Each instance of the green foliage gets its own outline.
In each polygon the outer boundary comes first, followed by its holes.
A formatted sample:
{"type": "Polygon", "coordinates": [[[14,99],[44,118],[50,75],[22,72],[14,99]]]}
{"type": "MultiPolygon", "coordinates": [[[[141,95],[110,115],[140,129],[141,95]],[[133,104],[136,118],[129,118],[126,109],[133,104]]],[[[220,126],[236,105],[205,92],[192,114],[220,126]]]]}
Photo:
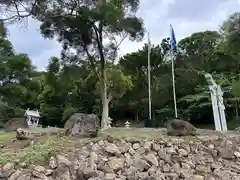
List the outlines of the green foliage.
{"type": "Polygon", "coordinates": [[[67,121],[73,114],[77,112],[77,109],[72,107],[69,107],[65,109],[63,113],[62,120],[63,123],[67,121]]]}
{"type": "Polygon", "coordinates": [[[25,111],[24,109],[19,108],[15,108],[14,111],[14,117],[24,117],[25,111]]]}

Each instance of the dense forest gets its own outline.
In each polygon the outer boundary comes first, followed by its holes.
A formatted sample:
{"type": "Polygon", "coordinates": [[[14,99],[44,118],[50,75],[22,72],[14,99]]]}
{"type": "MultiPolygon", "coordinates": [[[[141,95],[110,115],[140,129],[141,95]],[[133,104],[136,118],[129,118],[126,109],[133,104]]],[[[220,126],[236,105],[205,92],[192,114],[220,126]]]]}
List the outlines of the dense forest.
{"type": "MultiPolygon", "coordinates": [[[[12,44],[8,39],[6,27],[2,21],[0,32],[0,75],[1,81],[0,94],[1,98],[0,119],[1,126],[9,119],[15,117],[22,117],[26,108],[39,109],[41,113],[41,125],[62,126],[69,116],[76,112],[93,113],[101,116],[105,105],[102,101],[107,101],[110,116],[114,121],[123,122],[129,120],[139,124],[148,118],[148,94],[147,63],[148,47],[147,43],[140,50],[125,55],[116,61],[118,46],[112,42],[116,41],[112,35],[110,43],[103,47],[99,45],[100,30],[94,25],[89,23],[91,19],[98,18],[93,12],[86,17],[76,21],[77,17],[72,18],[68,17],[60,22],[56,22],[56,18],[49,10],[47,16],[40,16],[39,8],[37,13],[31,15],[43,22],[40,28],[44,37],[51,38],[57,36],[59,41],[64,45],[61,58],[50,57],[46,72],[40,72],[33,66],[30,58],[24,52],[16,53],[12,44]],[[90,29],[96,30],[95,35],[89,38],[90,29]],[[107,97],[100,93],[107,89],[107,97]],[[94,56],[89,54],[98,50],[98,54],[94,56]],[[75,49],[77,53],[70,52],[69,48],[75,49]]],[[[213,124],[213,115],[209,90],[204,74],[211,73],[216,82],[220,84],[224,92],[224,101],[228,123],[235,127],[239,124],[240,84],[239,74],[240,70],[240,12],[236,12],[223,22],[221,28],[217,31],[208,30],[203,32],[196,32],[178,42],[175,57],[176,93],[179,117],[188,120],[196,125],[206,125],[213,124]]],[[[157,44],[153,46],[151,51],[152,111],[153,118],[160,124],[170,118],[174,117],[170,52],[170,38],[166,37],[157,44]]],[[[127,33],[133,40],[140,40],[144,33],[143,26],[141,19],[127,17],[119,11],[118,7],[114,9],[106,5],[104,11],[110,13],[105,19],[105,23],[99,23],[99,28],[103,28],[110,34],[125,38],[127,33]],[[121,26],[116,23],[122,20],[121,26]],[[112,11],[118,15],[113,16],[112,11]]],[[[137,6],[130,4],[132,12],[136,12],[137,6]]],[[[86,7],[81,9],[81,13],[89,13],[86,7]]],[[[59,12],[58,16],[65,17],[59,12]]],[[[52,13],[58,11],[53,8],[52,13]]],[[[104,12],[100,9],[97,13],[104,12]]]]}

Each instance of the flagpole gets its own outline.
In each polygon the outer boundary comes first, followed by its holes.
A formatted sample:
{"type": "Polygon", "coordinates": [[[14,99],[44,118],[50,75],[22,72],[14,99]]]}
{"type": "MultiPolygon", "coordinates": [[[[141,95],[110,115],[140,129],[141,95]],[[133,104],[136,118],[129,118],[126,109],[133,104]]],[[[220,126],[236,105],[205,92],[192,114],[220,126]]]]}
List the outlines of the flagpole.
{"type": "Polygon", "coordinates": [[[151,114],[152,116],[151,101],[151,78],[150,73],[151,69],[150,62],[151,46],[151,44],[149,32],[148,33],[148,87],[149,103],[149,119],[150,121],[152,117],[151,114]]]}
{"type": "MultiPolygon", "coordinates": [[[[172,69],[172,80],[173,92],[174,106],[175,114],[175,118],[179,117],[178,116],[177,109],[176,96],[175,81],[174,66],[174,54],[172,44],[171,42],[171,55],[172,69]]],[[[172,34],[172,27],[170,24],[170,34],[172,34]]]]}

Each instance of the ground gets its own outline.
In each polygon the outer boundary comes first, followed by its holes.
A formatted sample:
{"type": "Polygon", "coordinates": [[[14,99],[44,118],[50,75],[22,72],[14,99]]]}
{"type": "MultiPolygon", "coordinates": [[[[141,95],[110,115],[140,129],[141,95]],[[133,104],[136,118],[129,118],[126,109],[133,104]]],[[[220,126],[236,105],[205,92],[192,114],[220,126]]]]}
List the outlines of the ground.
{"type": "MultiPolygon", "coordinates": [[[[132,128],[128,129],[124,128],[112,128],[102,132],[101,132],[99,137],[95,138],[87,138],[69,137],[65,136],[48,134],[42,135],[36,138],[36,142],[32,143],[32,141],[28,140],[23,140],[19,141],[15,139],[15,132],[0,132],[0,154],[1,152],[0,160],[0,164],[4,164],[10,161],[22,162],[31,163],[43,163],[52,153],[59,152],[70,153],[75,151],[81,147],[86,143],[104,138],[108,135],[118,138],[143,139],[154,139],[158,140],[162,138],[171,138],[165,135],[165,129],[138,128],[132,128]]],[[[204,130],[198,129],[197,133],[200,135],[225,135],[209,130],[204,130]]],[[[49,131],[49,129],[41,130],[36,130],[38,134],[49,131]]],[[[236,132],[228,132],[226,135],[240,134],[236,132]]],[[[188,138],[195,138],[193,137],[185,137],[188,138]]]]}

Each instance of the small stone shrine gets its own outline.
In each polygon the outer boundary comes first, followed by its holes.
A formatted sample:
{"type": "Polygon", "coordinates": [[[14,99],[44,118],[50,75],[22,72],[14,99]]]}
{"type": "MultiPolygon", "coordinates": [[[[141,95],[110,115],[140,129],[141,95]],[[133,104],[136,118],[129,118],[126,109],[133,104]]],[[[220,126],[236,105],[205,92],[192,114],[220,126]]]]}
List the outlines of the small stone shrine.
{"type": "Polygon", "coordinates": [[[26,120],[29,127],[37,127],[39,123],[40,114],[38,110],[30,110],[29,108],[25,111],[25,115],[24,115],[26,120]]]}

